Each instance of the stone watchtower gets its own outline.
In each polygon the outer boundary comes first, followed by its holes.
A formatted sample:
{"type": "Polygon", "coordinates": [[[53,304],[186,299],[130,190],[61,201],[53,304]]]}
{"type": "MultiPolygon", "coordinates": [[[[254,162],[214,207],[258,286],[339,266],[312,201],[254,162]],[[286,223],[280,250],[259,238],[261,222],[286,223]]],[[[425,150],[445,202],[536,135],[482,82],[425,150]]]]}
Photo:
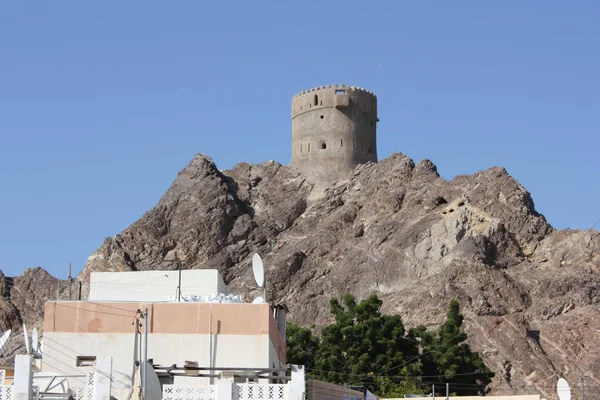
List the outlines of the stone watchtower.
{"type": "Polygon", "coordinates": [[[319,87],[304,91],[294,96],[292,100],[292,153],[291,166],[301,170],[315,186],[308,200],[315,200],[322,197],[324,189],[331,186],[337,181],[343,181],[350,178],[355,167],[359,164],[378,161],[376,136],[377,114],[377,98],[372,92],[353,86],[347,87],[343,84],[324,87],[319,87]]]}

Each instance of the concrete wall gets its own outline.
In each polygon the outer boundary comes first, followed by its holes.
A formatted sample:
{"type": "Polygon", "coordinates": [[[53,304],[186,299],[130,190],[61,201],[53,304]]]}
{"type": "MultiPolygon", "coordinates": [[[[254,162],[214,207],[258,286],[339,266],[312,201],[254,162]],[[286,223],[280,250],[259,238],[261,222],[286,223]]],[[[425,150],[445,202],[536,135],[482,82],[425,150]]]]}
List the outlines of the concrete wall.
{"type": "Polygon", "coordinates": [[[320,197],[322,190],[337,181],[348,179],[356,165],[370,161],[377,162],[377,143],[376,139],[377,111],[377,99],[374,94],[363,89],[354,87],[337,87],[321,87],[300,93],[292,98],[292,153],[291,166],[299,169],[305,173],[316,186],[310,197],[320,197]]]}
{"type": "MultiPolygon", "coordinates": [[[[185,361],[197,361],[200,367],[214,367],[216,372],[221,367],[231,367],[266,368],[271,367],[273,362],[270,358],[270,342],[268,336],[250,335],[245,336],[217,334],[211,335],[151,334],[148,343],[148,357],[153,359],[155,364],[166,365],[183,365],[185,361]]],[[[92,369],[92,367],[76,367],[76,356],[92,356],[109,355],[113,357],[113,388],[124,393],[131,387],[135,371],[134,361],[141,358],[138,355],[140,343],[133,334],[102,334],[62,333],[53,332],[44,335],[44,360],[41,372],[53,372],[70,375],[82,374],[92,369]]],[[[70,386],[84,386],[85,378],[69,378],[70,386]]],[[[208,378],[203,378],[197,384],[211,384],[208,378]]]]}
{"type": "MultiPolygon", "coordinates": [[[[183,365],[185,361],[197,361],[199,366],[214,368],[217,372],[220,367],[268,368],[285,364],[285,343],[268,304],[159,303],[75,302],[48,302],[45,307],[43,372],[54,372],[71,375],[84,373],[93,367],[76,367],[77,356],[109,356],[113,358],[113,394],[118,398],[126,394],[131,386],[134,373],[134,361],[140,359],[141,336],[135,334],[133,322],[137,310],[148,308],[148,357],[154,360],[154,364],[169,365],[183,365]]],[[[84,385],[83,379],[69,378],[72,386],[84,385]]],[[[205,378],[205,384],[211,383],[205,378]]]]}
{"type": "MultiPolygon", "coordinates": [[[[91,274],[89,301],[126,301],[147,302],[166,301],[176,295],[179,280],[178,271],[138,271],[134,272],[95,272],[91,274]]],[[[228,290],[217,270],[182,270],[181,275],[181,291],[183,295],[215,295],[220,293],[229,294],[228,290]]]]}
{"type": "Polygon", "coordinates": [[[312,379],[308,379],[306,385],[306,395],[307,400],[364,400],[364,393],[341,386],[312,379]]]}

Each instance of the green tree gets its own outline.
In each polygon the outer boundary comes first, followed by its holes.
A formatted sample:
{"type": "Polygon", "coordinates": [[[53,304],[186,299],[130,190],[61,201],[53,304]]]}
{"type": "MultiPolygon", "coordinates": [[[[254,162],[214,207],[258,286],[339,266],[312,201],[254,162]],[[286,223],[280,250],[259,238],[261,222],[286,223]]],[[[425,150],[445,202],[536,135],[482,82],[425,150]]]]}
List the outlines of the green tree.
{"type": "MultiPolygon", "coordinates": [[[[375,393],[381,394],[374,377],[397,376],[400,371],[396,368],[405,363],[407,359],[417,354],[417,348],[410,338],[405,337],[406,331],[399,315],[382,315],[380,310],[383,303],[375,294],[357,304],[355,298],[349,294],[345,294],[341,304],[335,298],[330,301],[331,312],[336,320],[322,331],[321,344],[316,355],[314,376],[319,379],[338,384],[362,384],[375,393]]],[[[412,373],[418,375],[420,371],[412,371],[412,373]]]]}
{"type": "Polygon", "coordinates": [[[407,394],[418,394],[425,395],[426,393],[421,386],[419,379],[415,377],[385,376],[374,375],[372,378],[371,386],[373,386],[373,393],[375,393],[379,396],[385,398],[402,398],[407,394]]]}
{"type": "Polygon", "coordinates": [[[460,311],[459,302],[453,299],[449,304],[446,321],[439,328],[436,333],[429,332],[423,327],[418,327],[411,330],[407,336],[419,341],[423,352],[421,359],[423,363],[423,383],[434,382],[450,383],[451,391],[460,395],[480,395],[489,392],[488,386],[494,376],[493,372],[488,369],[479,353],[471,351],[470,346],[465,343],[467,336],[462,330],[462,326],[464,318],[460,311]]]}
{"type": "MultiPolygon", "coordinates": [[[[381,315],[382,302],[375,294],[358,303],[352,295],[345,294],[341,303],[335,299],[330,300],[330,309],[335,321],[323,329],[320,340],[313,334],[311,329],[303,328],[291,323],[287,325],[288,357],[289,363],[305,365],[310,377],[342,385],[363,386],[381,397],[402,397],[406,394],[418,394],[429,393],[432,383],[450,383],[451,392],[461,395],[487,394],[489,384],[494,375],[485,365],[479,354],[472,351],[466,343],[467,335],[462,330],[463,319],[458,301],[454,300],[449,304],[446,321],[435,331],[429,331],[424,327],[415,327],[406,332],[400,315],[381,315]]],[[[445,391],[445,385],[440,385],[440,391],[445,391]]]]}
{"type": "Polygon", "coordinates": [[[301,327],[291,322],[286,322],[287,359],[291,364],[304,365],[306,369],[313,369],[315,364],[315,357],[320,343],[318,338],[313,334],[311,329],[301,327]]]}

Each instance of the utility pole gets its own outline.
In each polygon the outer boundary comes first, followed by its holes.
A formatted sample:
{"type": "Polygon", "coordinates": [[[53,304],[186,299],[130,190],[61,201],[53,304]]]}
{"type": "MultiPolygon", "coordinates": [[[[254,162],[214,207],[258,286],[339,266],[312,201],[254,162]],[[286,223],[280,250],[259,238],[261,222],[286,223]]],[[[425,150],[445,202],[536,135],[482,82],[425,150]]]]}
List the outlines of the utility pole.
{"type": "MultiPolygon", "coordinates": [[[[142,316],[144,330],[143,341],[143,356],[142,360],[140,364],[141,390],[142,399],[145,400],[147,395],[147,391],[148,355],[148,310],[146,307],[143,312],[138,308],[134,322],[134,323],[138,324],[138,315],[142,316]]],[[[137,325],[136,328],[137,331],[137,325]]]]}
{"type": "Polygon", "coordinates": [[[143,314],[144,322],[144,337],[145,335],[144,344],[144,388],[143,395],[145,400],[147,399],[147,386],[148,378],[147,380],[148,368],[148,310],[146,307],[143,314]]]}
{"type": "Polygon", "coordinates": [[[449,383],[446,383],[446,400],[449,400],[449,383]]]}

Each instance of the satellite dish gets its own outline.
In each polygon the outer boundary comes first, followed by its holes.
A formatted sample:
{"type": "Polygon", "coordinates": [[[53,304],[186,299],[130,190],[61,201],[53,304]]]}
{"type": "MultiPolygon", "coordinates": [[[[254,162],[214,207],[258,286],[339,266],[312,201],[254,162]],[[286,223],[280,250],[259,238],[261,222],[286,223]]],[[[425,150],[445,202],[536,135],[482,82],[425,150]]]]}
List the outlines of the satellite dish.
{"type": "Polygon", "coordinates": [[[564,378],[560,378],[557,383],[557,391],[559,399],[560,400],[571,400],[571,391],[570,387],[568,383],[564,378]]]}
{"type": "Polygon", "coordinates": [[[264,286],[265,276],[263,264],[261,259],[259,255],[255,253],[253,256],[252,261],[252,266],[254,277],[255,280],[257,285],[261,288],[264,286]]]}
{"type": "Polygon", "coordinates": [[[146,395],[148,400],[162,400],[162,388],[158,376],[155,371],[153,366],[150,362],[146,362],[146,366],[147,376],[146,380],[147,382],[147,391],[146,395]]]}
{"type": "Polygon", "coordinates": [[[4,332],[4,333],[0,338],[0,350],[4,347],[7,342],[11,332],[10,328],[8,331],[4,332]]]}
{"type": "Polygon", "coordinates": [[[30,348],[28,335],[27,330],[25,323],[23,323],[23,331],[25,342],[27,353],[28,354],[30,354],[30,348]]]}
{"type": "Polygon", "coordinates": [[[37,327],[32,330],[32,350],[34,354],[37,354],[39,350],[39,346],[38,335],[37,327]]]}
{"type": "Polygon", "coordinates": [[[265,303],[265,301],[263,297],[261,296],[259,296],[255,298],[252,302],[252,304],[261,304],[265,303]]]}

